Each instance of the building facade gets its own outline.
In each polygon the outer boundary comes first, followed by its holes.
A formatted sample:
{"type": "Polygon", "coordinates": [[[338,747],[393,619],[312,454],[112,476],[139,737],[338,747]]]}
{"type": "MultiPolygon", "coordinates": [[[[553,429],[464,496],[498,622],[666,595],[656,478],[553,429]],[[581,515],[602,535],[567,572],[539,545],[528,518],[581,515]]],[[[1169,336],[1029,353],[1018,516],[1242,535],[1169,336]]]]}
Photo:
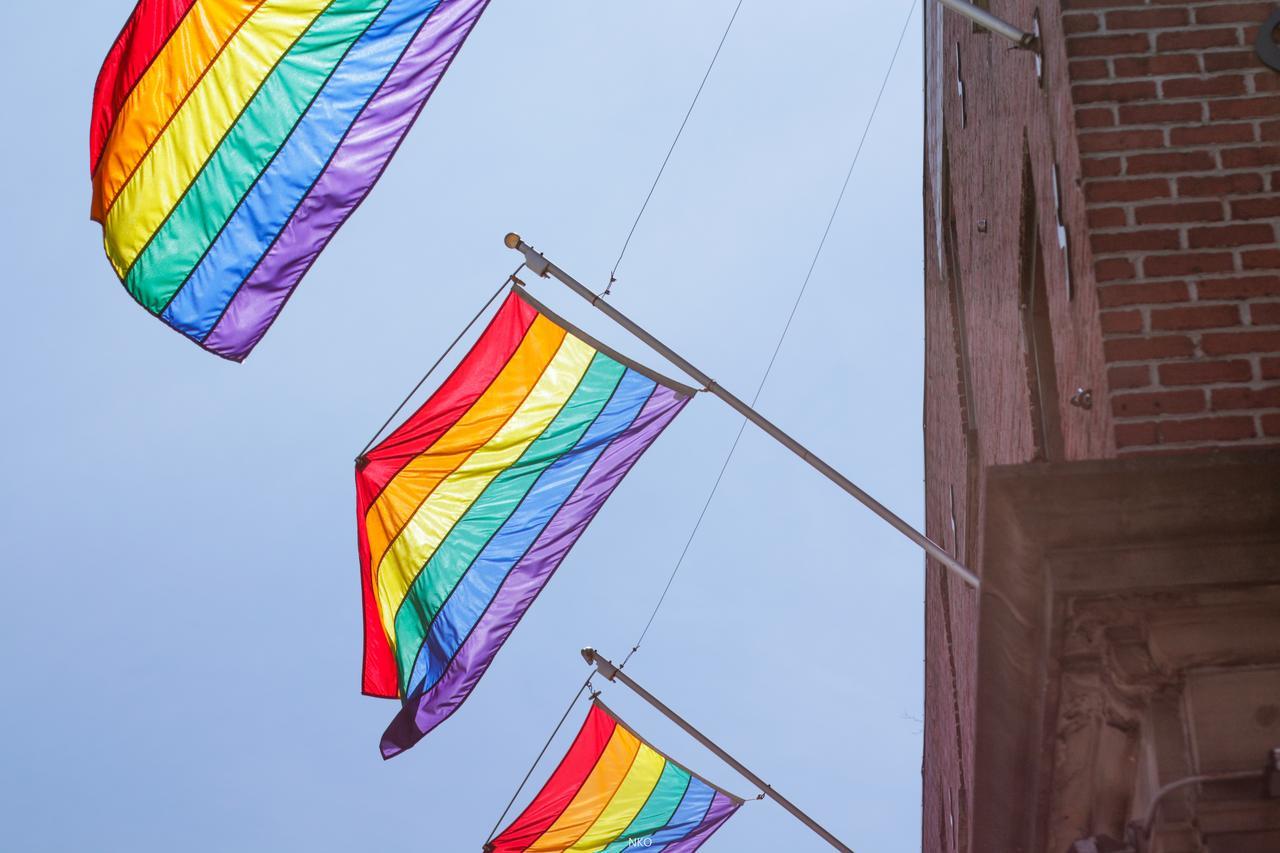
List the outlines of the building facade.
{"type": "Polygon", "coordinates": [[[1037,51],[1021,50],[936,2],[925,4],[926,515],[929,535],[982,576],[980,592],[928,565],[923,847],[927,853],[996,853],[1131,850],[1146,853],[1276,853],[1280,846],[1280,779],[1266,769],[1280,743],[1280,45],[1280,3],[1224,0],[991,0],[977,4],[1040,39],[1037,51]]]}

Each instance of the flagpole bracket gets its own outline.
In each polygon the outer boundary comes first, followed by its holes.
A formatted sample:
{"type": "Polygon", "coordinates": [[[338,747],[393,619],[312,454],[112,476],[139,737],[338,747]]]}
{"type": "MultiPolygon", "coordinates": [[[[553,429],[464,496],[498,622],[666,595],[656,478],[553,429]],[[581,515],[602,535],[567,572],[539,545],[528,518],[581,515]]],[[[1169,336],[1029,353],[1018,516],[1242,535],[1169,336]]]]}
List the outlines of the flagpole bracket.
{"type": "Polygon", "coordinates": [[[1012,42],[1016,48],[1030,51],[1039,54],[1041,49],[1039,39],[1035,33],[1025,31],[966,0],[938,0],[942,5],[970,20],[977,25],[1012,42]]]}
{"type": "Polygon", "coordinates": [[[717,383],[706,373],[691,363],[617,309],[599,294],[595,293],[527,244],[516,233],[508,233],[504,243],[525,255],[525,265],[540,276],[555,278],[704,387],[708,391],[753,423],[820,473],[924,550],[931,556],[973,588],[980,588],[980,578],[946,550],[880,503],[832,466],[766,418],[753,407],[717,383]]]}
{"type": "Polygon", "coordinates": [[[608,659],[591,647],[581,649],[581,654],[585,661],[611,682],[615,680],[629,689],[757,787],[764,796],[768,796],[841,853],[853,853],[852,849],[842,842],[823,826],[780,794],[743,764],[636,682],[608,659]]]}
{"type": "Polygon", "coordinates": [[[581,655],[588,664],[595,666],[599,674],[609,681],[614,682],[619,670],[613,663],[599,655],[593,647],[586,647],[581,650],[581,655]]]}
{"type": "Polygon", "coordinates": [[[524,242],[518,233],[510,232],[504,239],[504,244],[509,248],[519,251],[524,255],[527,267],[535,274],[543,278],[547,277],[550,266],[550,262],[540,253],[524,242]]]}

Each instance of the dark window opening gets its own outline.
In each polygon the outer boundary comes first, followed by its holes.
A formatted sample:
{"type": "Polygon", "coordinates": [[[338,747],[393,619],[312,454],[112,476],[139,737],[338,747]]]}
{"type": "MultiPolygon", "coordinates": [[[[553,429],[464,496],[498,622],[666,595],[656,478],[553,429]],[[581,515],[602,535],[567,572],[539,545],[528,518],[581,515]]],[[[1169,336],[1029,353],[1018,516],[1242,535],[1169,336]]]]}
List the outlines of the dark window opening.
{"type": "Polygon", "coordinates": [[[966,452],[966,489],[962,512],[963,518],[962,531],[954,545],[956,558],[972,563],[976,556],[970,550],[976,539],[980,482],[978,423],[972,377],[964,289],[958,250],[957,214],[955,210],[949,162],[949,142],[944,132],[941,182],[943,187],[942,212],[944,223],[944,256],[946,267],[942,272],[946,280],[957,376],[957,391],[966,452]]]}
{"type": "Polygon", "coordinates": [[[1053,340],[1043,259],[1040,241],[1036,197],[1029,153],[1024,145],[1024,156],[1020,303],[1027,377],[1030,396],[1031,416],[1036,461],[1059,460],[1064,456],[1053,340]]]}
{"type": "Polygon", "coordinates": [[[1052,172],[1055,213],[1057,222],[1058,243],[1063,255],[1064,271],[1068,301],[1073,300],[1075,295],[1074,280],[1072,275],[1071,266],[1070,236],[1064,218],[1059,166],[1055,161],[1052,172]]]}
{"type": "MultiPolygon", "coordinates": [[[[1044,58],[1042,49],[1037,49],[1032,51],[1034,59],[1037,82],[1038,86],[1043,90],[1044,82],[1044,58]]],[[[1036,8],[1032,21],[1032,33],[1038,45],[1041,37],[1040,9],[1036,8]]]]}

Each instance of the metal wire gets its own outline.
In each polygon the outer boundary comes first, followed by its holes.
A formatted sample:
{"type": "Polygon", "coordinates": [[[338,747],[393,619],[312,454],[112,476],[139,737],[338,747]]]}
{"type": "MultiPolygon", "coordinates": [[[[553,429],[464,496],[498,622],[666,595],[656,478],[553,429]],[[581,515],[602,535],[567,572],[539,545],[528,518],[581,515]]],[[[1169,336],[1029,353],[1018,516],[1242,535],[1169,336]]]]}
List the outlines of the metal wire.
{"type": "MultiPolygon", "coordinates": [[[[918,1],[913,1],[871,111],[827,224],[765,371],[752,398],[752,407],[756,404],[772,371],[825,245],[879,106],[918,1]]],[[[639,649],[653,624],[680,570],[739,445],[747,423],[744,419],[678,559],[656,604],[636,642],[618,668],[622,669],[639,649]]],[[[485,846],[487,850],[508,814],[582,695],[591,685],[593,673],[584,681],[535,759],[488,836],[485,846]]],[[[615,280],[614,276],[640,220],[675,146],[674,142],[636,220],[610,277],[610,288],[615,280]]],[[[720,42],[721,48],[743,2],[740,0],[720,42]]],[[[714,56],[703,81],[703,86],[715,62],[714,56]]],[[[685,117],[686,124],[693,107],[692,103],[685,117]]],[[[508,280],[520,272],[519,267],[508,280]]],[[[761,793],[755,799],[763,799],[765,795],[761,793]]],[[[694,105],[698,101],[695,94],[694,105]]],[[[716,56],[720,55],[718,46],[716,56]]]]}
{"type": "MultiPolygon", "coordinates": [[[[848,188],[850,181],[877,112],[918,2],[913,0],[876,97],[827,223],[768,364],[751,401],[754,408],[770,376],[824,248],[848,188]]],[[[639,649],[663,604],[699,530],[744,434],[747,422],[744,418],[704,504],[653,611],[639,637],[620,665],[620,670],[639,649]]]]}
{"type": "Polygon", "coordinates": [[[611,271],[609,282],[603,294],[611,294],[613,285],[616,281],[616,274],[636,230],[659,183],[713,69],[741,8],[744,0],[738,1],[703,77],[650,188],[625,240],[619,255],[611,271]]]}
{"type": "Polygon", "coordinates": [[[520,794],[562,727],[583,693],[590,686],[594,673],[594,669],[576,693],[566,709],[563,715],[532,764],[501,815],[489,833],[485,845],[486,849],[497,833],[520,794]]]}
{"type": "Polygon", "coordinates": [[[502,283],[464,328],[447,347],[406,396],[357,455],[357,458],[363,457],[414,396],[428,379],[492,304],[526,264],[521,263],[502,283]]]}

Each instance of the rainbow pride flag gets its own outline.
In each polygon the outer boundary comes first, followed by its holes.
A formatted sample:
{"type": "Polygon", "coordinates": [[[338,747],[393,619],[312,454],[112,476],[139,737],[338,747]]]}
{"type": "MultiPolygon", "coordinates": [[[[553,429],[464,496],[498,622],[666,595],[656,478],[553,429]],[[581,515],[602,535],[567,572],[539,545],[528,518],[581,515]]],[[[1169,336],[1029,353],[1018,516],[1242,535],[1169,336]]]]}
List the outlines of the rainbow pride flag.
{"type": "Polygon", "coordinates": [[[524,812],[485,848],[492,853],[560,853],[565,850],[586,853],[617,853],[634,850],[692,853],[717,831],[744,802],[688,771],[645,742],[597,699],[569,750],[556,770],[524,812]]]}
{"type": "Polygon", "coordinates": [[[371,189],[487,5],[488,0],[140,0],[105,59],[96,85],[91,121],[92,218],[102,224],[106,254],[126,289],[145,309],[210,352],[240,362],[257,344],[320,252],[371,189]]]}
{"type": "Polygon", "coordinates": [[[409,748],[462,704],[514,627],[625,474],[692,397],[693,391],[654,374],[573,330],[521,290],[514,288],[465,358],[423,407],[357,462],[358,525],[365,626],[363,689],[367,694],[403,700],[402,709],[383,736],[382,751],[385,758],[409,748]]]}

